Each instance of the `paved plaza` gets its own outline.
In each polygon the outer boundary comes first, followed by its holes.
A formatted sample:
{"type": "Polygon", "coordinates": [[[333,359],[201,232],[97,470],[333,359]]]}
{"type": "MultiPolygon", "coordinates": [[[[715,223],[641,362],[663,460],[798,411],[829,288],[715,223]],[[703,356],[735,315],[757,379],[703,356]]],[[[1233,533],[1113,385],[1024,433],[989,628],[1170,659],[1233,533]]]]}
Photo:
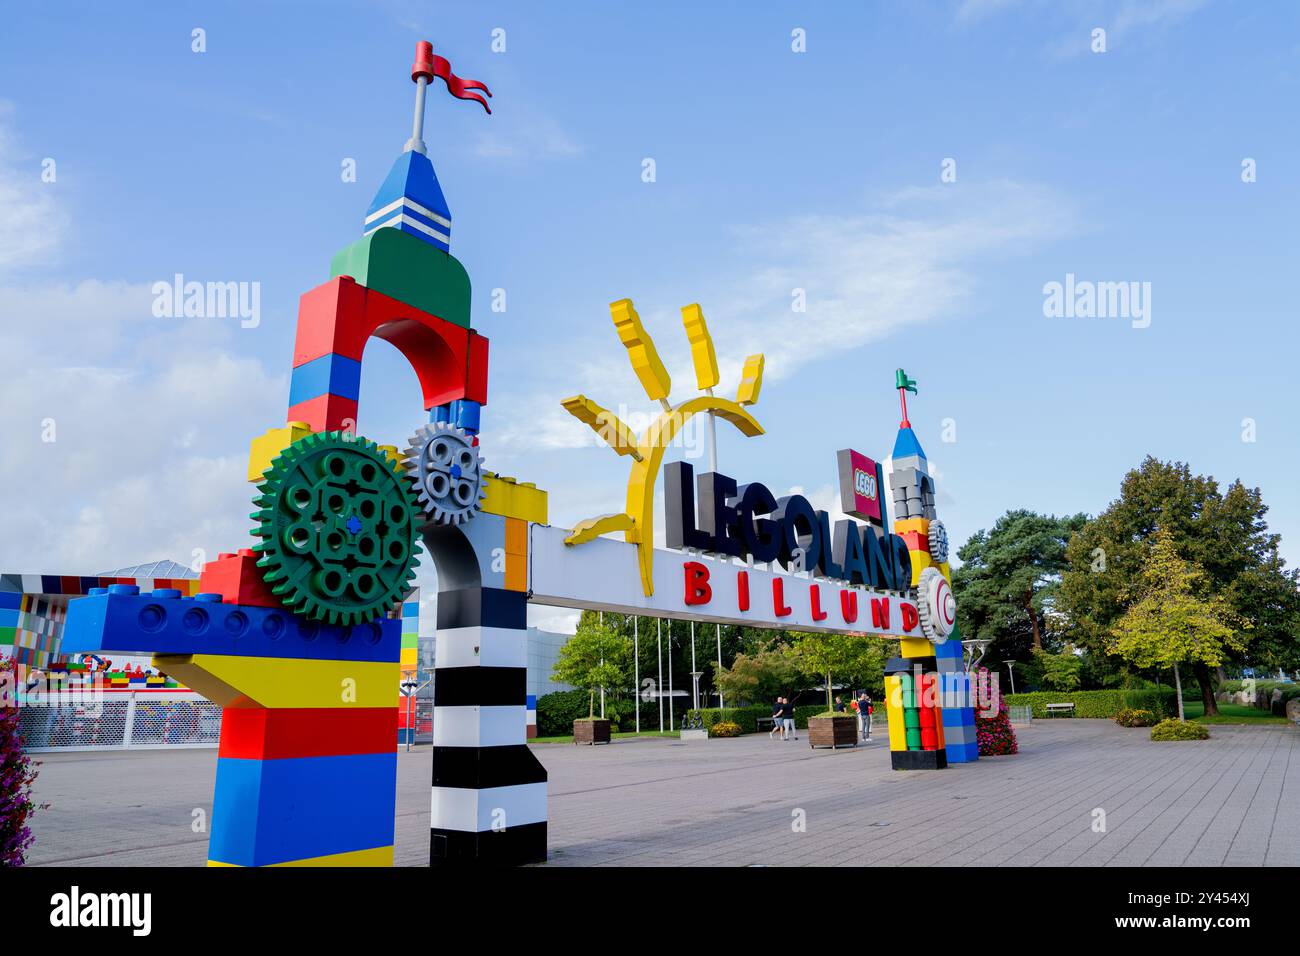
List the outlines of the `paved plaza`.
{"type": "MultiPolygon", "coordinates": [[[[1018,728],[1022,753],[934,772],[892,772],[884,739],[853,749],[811,751],[803,734],[798,742],[771,741],[764,735],[686,743],[659,737],[617,741],[609,746],[533,745],[550,774],[550,865],[1191,865],[1300,865],[1300,730],[1289,726],[1212,728],[1210,741],[1152,743],[1146,729],[1123,729],[1108,721],[1060,718],[1018,728]],[[1104,811],[1105,832],[1093,832],[1098,810],[1104,811]]],[[[216,750],[43,755],[36,799],[51,806],[34,820],[37,841],[28,861],[36,865],[203,865],[207,834],[195,831],[210,810],[216,750]]],[[[396,853],[399,865],[427,865],[431,762],[428,747],[399,754],[396,853]]]]}

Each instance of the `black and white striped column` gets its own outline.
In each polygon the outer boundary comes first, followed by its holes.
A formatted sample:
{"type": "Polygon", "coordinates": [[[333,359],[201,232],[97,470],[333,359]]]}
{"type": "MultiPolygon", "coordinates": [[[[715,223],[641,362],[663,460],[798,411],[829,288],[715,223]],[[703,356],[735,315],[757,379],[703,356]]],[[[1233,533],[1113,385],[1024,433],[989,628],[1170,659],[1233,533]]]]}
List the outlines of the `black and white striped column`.
{"type": "Polygon", "coordinates": [[[479,586],[438,591],[434,696],[431,865],[513,865],[545,861],[547,850],[546,817],[547,773],[526,744],[526,592],[479,586]]]}

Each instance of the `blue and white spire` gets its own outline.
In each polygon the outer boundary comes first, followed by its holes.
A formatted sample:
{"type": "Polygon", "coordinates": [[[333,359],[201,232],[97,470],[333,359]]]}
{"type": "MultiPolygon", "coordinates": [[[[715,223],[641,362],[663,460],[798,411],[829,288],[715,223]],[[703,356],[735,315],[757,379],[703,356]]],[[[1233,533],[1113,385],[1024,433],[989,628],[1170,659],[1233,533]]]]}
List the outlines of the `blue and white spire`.
{"type": "Polygon", "coordinates": [[[394,227],[417,237],[444,251],[450,251],[451,214],[430,160],[421,152],[410,150],[398,157],[371,204],[364,221],[364,234],[368,235],[379,228],[394,227]]]}
{"type": "Polygon", "coordinates": [[[397,228],[427,242],[445,252],[449,252],[451,225],[451,214],[422,138],[426,89],[432,73],[412,74],[417,87],[412,135],[371,204],[364,220],[364,234],[368,235],[380,228],[388,227],[397,228]]]}

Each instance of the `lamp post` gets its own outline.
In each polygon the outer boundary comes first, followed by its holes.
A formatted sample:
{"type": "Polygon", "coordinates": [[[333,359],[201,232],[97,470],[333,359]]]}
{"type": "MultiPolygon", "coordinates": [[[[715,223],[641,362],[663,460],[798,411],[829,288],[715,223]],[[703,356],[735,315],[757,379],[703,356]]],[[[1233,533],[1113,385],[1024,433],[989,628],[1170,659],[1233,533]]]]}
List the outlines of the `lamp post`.
{"type": "Polygon", "coordinates": [[[1013,695],[1017,692],[1015,690],[1014,673],[1013,669],[1015,661],[1010,662],[1005,662],[1008,669],[1011,681],[1011,691],[1013,695]]]}

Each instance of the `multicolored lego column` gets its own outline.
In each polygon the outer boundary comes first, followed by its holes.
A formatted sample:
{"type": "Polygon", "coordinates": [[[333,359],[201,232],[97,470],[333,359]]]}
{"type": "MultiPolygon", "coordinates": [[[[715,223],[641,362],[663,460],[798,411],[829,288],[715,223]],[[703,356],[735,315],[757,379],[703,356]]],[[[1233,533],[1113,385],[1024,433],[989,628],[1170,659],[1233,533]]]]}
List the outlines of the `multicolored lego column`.
{"type": "Polygon", "coordinates": [[[900,657],[889,660],[885,669],[886,698],[892,766],[896,769],[941,769],[949,764],[978,760],[970,680],[964,669],[962,645],[956,622],[956,605],[952,594],[946,529],[936,516],[934,486],[925,454],[907,416],[906,393],[916,391],[916,383],[899,368],[894,386],[899,390],[902,418],[891,458],[891,482],[894,510],[894,532],[907,542],[924,637],[900,639],[900,657]]]}

